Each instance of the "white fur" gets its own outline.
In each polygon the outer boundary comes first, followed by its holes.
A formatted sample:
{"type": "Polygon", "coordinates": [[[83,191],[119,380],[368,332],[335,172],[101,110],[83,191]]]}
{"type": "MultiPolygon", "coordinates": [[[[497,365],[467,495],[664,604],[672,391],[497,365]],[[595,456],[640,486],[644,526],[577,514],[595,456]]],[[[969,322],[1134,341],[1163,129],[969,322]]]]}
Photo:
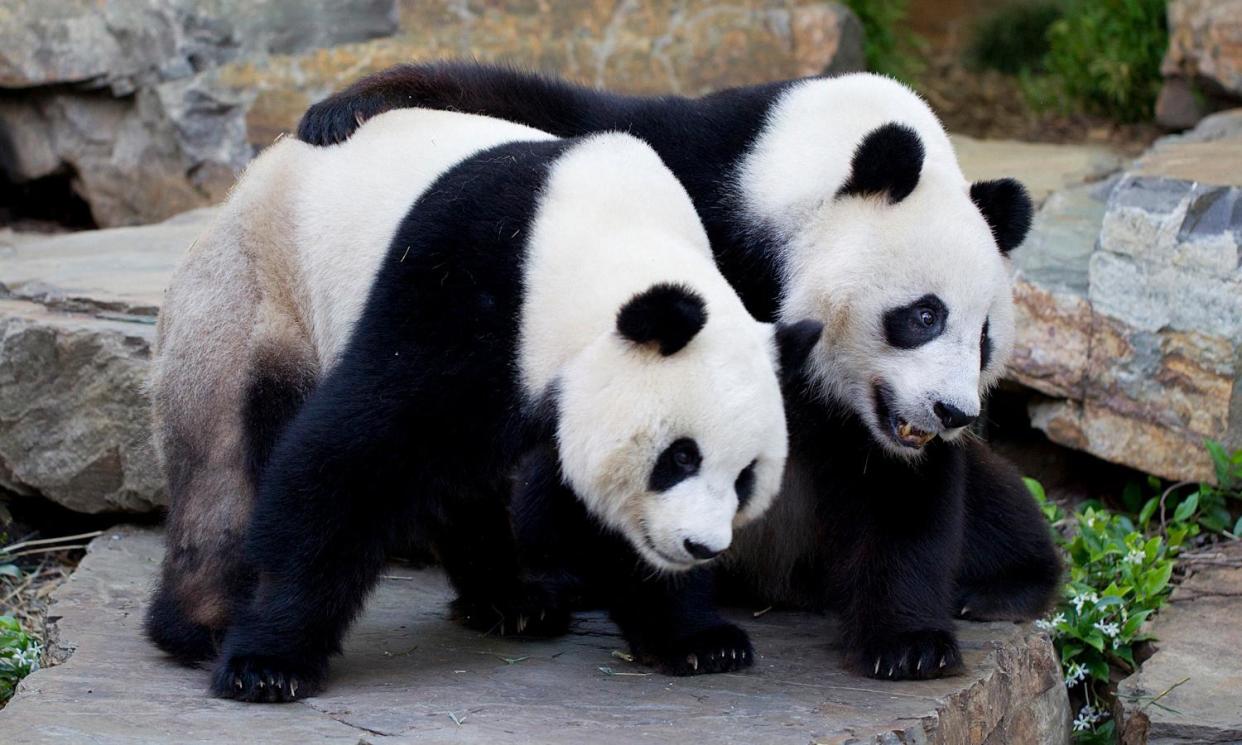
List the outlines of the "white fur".
{"type": "Polygon", "coordinates": [[[778,488],[786,452],[785,421],[776,371],[773,327],[755,322],[713,264],[708,241],[687,194],[651,149],[628,135],[603,133],[574,148],[553,168],[533,230],[522,324],[521,365],[524,384],[533,397],[557,382],[561,414],[558,436],[564,475],[594,513],[627,536],[656,567],[682,569],[694,562],[682,545],[687,538],[717,551],[729,547],[733,528],[763,513],[778,488]],[[657,283],[685,284],[706,300],[708,321],[686,348],[670,356],[633,344],[614,331],[617,311],[626,301],[657,283]],[[704,459],[699,474],[658,495],[648,492],[647,482],[659,452],[681,436],[695,438],[704,459]],[[739,514],[734,484],[740,472],[755,460],[755,490],[746,510],[739,514]]]}
{"type": "Polygon", "coordinates": [[[554,139],[552,135],[515,123],[473,115],[421,109],[401,109],[372,118],[345,143],[321,149],[288,139],[277,145],[298,149],[301,177],[296,205],[298,230],[293,242],[306,278],[313,337],[325,369],[335,361],[362,310],[367,294],[400,222],[420,195],[442,174],[470,155],[507,142],[554,139]]]}
{"type": "MultiPolygon", "coordinates": [[[[559,392],[558,440],[564,474],[588,508],[607,524],[623,533],[656,568],[684,570],[696,562],[682,546],[687,539],[721,551],[730,544],[733,528],[762,514],[778,489],[787,445],[772,326],[753,320],[715,267],[705,233],[687,194],[649,146],[625,134],[602,134],[574,147],[557,162],[538,205],[527,262],[518,374],[531,401],[540,398],[554,381],[559,392]],[[615,329],[617,311],[633,296],[664,281],[685,284],[703,297],[709,310],[706,326],[682,351],[667,357],[622,339],[615,329]],[[659,495],[648,490],[648,479],[660,451],[678,437],[694,437],[703,455],[702,473],[659,495]],[[740,514],[734,481],[751,461],[757,461],[753,497],[740,514]]],[[[402,108],[373,118],[343,144],[319,149],[294,140],[281,140],[266,151],[239,187],[260,201],[265,190],[292,189],[292,231],[285,249],[295,252],[296,277],[286,278],[324,374],[336,362],[358,318],[397,227],[414,202],[443,173],[472,154],[506,142],[552,139],[548,134],[500,120],[449,112],[402,108]],[[278,182],[263,180],[268,170],[292,175],[278,182]]]]}
{"type": "Polygon", "coordinates": [[[879,441],[904,456],[920,452],[893,442],[886,423],[876,421],[872,385],[881,381],[893,392],[895,413],[916,427],[952,440],[963,430],[946,431],[931,407],[938,401],[954,405],[967,414],[979,414],[981,394],[998,380],[1014,342],[1010,264],[1000,253],[987,224],[973,201],[946,134],[930,108],[913,91],[890,79],[866,73],[801,82],[786,92],[774,107],[754,147],[741,166],[736,185],[751,222],[782,237],[785,292],[780,308],[781,319],[815,318],[825,323],[823,336],[808,364],[824,396],[857,412],[879,441]],[[866,134],[891,121],[907,125],[919,135],[926,153],[921,178],[911,195],[893,206],[884,198],[835,197],[848,177],[853,153],[866,134]],[[931,293],[940,297],[950,311],[944,335],[914,350],[895,349],[886,343],[882,323],[883,312],[931,293]],[[987,370],[980,372],[980,331],[988,318],[993,358],[987,370]]]}

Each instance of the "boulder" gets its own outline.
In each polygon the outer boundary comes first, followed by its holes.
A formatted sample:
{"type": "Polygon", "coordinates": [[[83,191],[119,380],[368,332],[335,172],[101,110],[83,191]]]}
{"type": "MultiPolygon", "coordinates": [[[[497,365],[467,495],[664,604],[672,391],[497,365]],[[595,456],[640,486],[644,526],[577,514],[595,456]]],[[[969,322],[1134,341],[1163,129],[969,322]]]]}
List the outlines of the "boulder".
{"type": "Polygon", "coordinates": [[[18,184],[56,174],[70,174],[75,191],[89,204],[96,224],[112,226],[151,222],[218,200],[254,152],[245,134],[245,93],[208,87],[200,73],[236,59],[273,54],[291,54],[326,45],[360,41],[397,31],[396,0],[324,0],[256,3],[245,0],[111,0],[42,0],[0,4],[0,90],[0,117],[0,177],[18,184]]]}
{"type": "Polygon", "coordinates": [[[78,233],[46,238],[0,242],[0,411],[0,487],[22,495],[42,496],[77,512],[146,512],[167,503],[161,474],[150,441],[150,419],[144,391],[157,307],[174,265],[212,214],[205,209],[159,225],[78,233]]]}
{"type": "Polygon", "coordinates": [[[1017,252],[1018,341],[1010,375],[1014,380],[1051,398],[1032,404],[1032,422],[1056,442],[1165,478],[1210,481],[1215,477],[1203,442],[1210,437],[1232,448],[1242,447],[1242,361],[1238,351],[1242,336],[1242,202],[1239,198],[1242,168],[1242,114],[1241,110],[1211,117],[1186,136],[1166,138],[1114,179],[1057,192],[1041,207],[1027,245],[1017,252]]]}
{"type": "Polygon", "coordinates": [[[54,596],[56,653],[67,661],[27,677],[0,716],[5,745],[205,743],[229,742],[379,744],[424,742],[565,744],[684,743],[918,743],[945,745],[1064,745],[1069,739],[1069,705],[1055,652],[1048,638],[1028,625],[959,623],[964,659],[962,675],[934,681],[882,682],[843,671],[833,620],[808,614],[738,609],[728,613],[751,632],[759,657],[754,668],[740,673],[686,678],[665,677],[626,660],[624,640],[601,613],[582,614],[565,637],[549,640],[525,640],[478,634],[445,619],[451,590],[440,571],[389,567],[333,664],[326,692],[288,705],[250,705],[210,698],[206,693],[209,671],[176,666],[141,636],[140,624],[162,551],[159,532],[121,527],[95,540],[77,571],[54,596]]]}
{"type": "Polygon", "coordinates": [[[1242,5],[1232,0],[1171,0],[1168,5],[1169,47],[1162,65],[1165,82],[1157,102],[1157,121],[1170,128],[1179,129],[1191,126],[1210,111],[1237,105],[1242,101],[1242,5]]]}
{"type": "Polygon", "coordinates": [[[1222,544],[1205,552],[1208,560],[1218,564],[1203,563],[1173,594],[1168,605],[1154,619],[1147,630],[1156,638],[1157,651],[1139,671],[1119,683],[1118,696],[1126,731],[1134,734],[1123,742],[1127,745],[1189,745],[1201,743],[1242,743],[1242,627],[1236,622],[1242,612],[1242,549],[1237,545],[1222,544]]]}
{"type": "Polygon", "coordinates": [[[862,69],[862,30],[858,19],[840,3],[802,0],[740,0],[728,3],[670,0],[645,3],[584,3],[567,0],[493,3],[423,2],[387,0],[314,1],[180,0],[47,0],[0,7],[0,86],[23,90],[0,95],[0,175],[16,183],[67,172],[100,226],[116,226],[156,221],[188,209],[218,201],[255,151],[293,129],[306,106],[358,77],[399,62],[451,57],[509,61],[564,74],[587,83],[635,92],[700,94],[720,87],[834,71],[862,69]]]}

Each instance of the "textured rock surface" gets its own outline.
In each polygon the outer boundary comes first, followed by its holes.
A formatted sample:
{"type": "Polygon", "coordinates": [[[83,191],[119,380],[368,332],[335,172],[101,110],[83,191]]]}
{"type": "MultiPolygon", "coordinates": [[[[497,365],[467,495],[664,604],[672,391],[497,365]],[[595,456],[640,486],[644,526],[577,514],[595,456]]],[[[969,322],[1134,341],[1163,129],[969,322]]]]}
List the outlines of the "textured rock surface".
{"type": "Polygon", "coordinates": [[[1015,256],[1020,275],[1016,293],[1019,337],[1010,377],[1054,399],[1033,405],[1033,421],[1055,441],[1151,473],[1174,479],[1210,480],[1214,475],[1202,442],[1211,437],[1231,447],[1242,447],[1242,357],[1238,354],[1242,336],[1242,200],[1242,110],[1209,117],[1192,134],[1165,139],[1115,179],[1058,191],[1040,208],[1030,240],[1015,256]]]}
{"type": "Polygon", "coordinates": [[[201,230],[211,211],[203,210],[154,226],[96,231],[7,243],[0,237],[0,486],[23,495],[40,495],[79,512],[148,511],[166,501],[150,442],[148,409],[143,392],[154,329],[155,312],[173,266],[201,230]]]}
{"type": "Polygon", "coordinates": [[[142,608],[161,553],[158,533],[121,528],[96,540],[83,564],[56,597],[59,645],[72,653],[64,664],[29,676],[0,717],[6,745],[92,742],[97,744],[233,742],[300,743],[410,743],[421,742],[578,744],[583,743],[858,743],[1031,744],[1068,742],[1068,704],[1050,642],[1043,635],[1013,624],[962,624],[966,671],[961,677],[929,682],[881,683],[842,672],[829,619],[772,611],[757,619],[738,613],[753,635],[761,657],[755,669],[739,674],[686,678],[656,676],[611,654],[624,646],[613,626],[596,614],[584,616],[562,640],[532,642],[483,636],[444,621],[448,590],[439,572],[391,569],[335,663],[327,693],[287,706],[259,706],[209,699],[205,694],[207,672],[180,668],[164,660],[138,634],[142,608]]]}
{"type": "MultiPolygon", "coordinates": [[[[1128,729],[1146,733],[1146,740],[1137,739],[1127,745],[1187,745],[1202,743],[1242,743],[1242,626],[1237,622],[1242,613],[1242,569],[1227,567],[1208,567],[1199,571],[1174,592],[1169,606],[1158,614],[1149,630],[1156,636],[1158,650],[1139,671],[1119,684],[1119,696],[1124,705],[1128,729]],[[1157,706],[1149,702],[1164,693],[1157,706]]],[[[1242,546],[1224,544],[1219,548],[1223,557],[1242,558],[1242,546]]]]}
{"type": "Polygon", "coordinates": [[[562,73],[585,82],[633,91],[698,94],[719,87],[862,67],[862,32],[858,20],[839,3],[798,0],[738,0],[722,3],[681,0],[582,3],[575,0],[500,3],[469,0],[367,0],[253,3],[246,0],[118,0],[102,4],[88,0],[46,0],[36,3],[0,3],[0,173],[18,183],[68,171],[99,224],[109,226],[149,222],[218,200],[254,152],[293,128],[306,106],[359,76],[399,62],[457,56],[509,61],[562,73]]]}
{"type": "Polygon", "coordinates": [[[1157,119],[1166,126],[1180,128],[1191,126],[1208,111],[1230,105],[1237,106],[1242,99],[1242,5],[1234,0],[1171,0],[1168,5],[1170,45],[1161,68],[1166,80],[1157,103],[1157,119]]]}

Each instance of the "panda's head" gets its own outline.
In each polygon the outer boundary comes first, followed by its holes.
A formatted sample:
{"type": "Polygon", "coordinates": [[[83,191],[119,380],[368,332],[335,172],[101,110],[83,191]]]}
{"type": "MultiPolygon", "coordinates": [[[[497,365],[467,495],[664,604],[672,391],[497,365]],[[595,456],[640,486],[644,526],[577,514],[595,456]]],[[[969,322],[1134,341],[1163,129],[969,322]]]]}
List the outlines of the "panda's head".
{"type": "Polygon", "coordinates": [[[936,151],[929,155],[920,134],[907,124],[887,123],[869,130],[855,146],[844,177],[836,191],[806,211],[804,227],[789,237],[782,315],[823,319],[824,339],[809,363],[813,381],[832,402],[851,408],[889,452],[914,457],[935,437],[950,441],[961,436],[980,415],[982,394],[997,381],[1013,345],[1014,323],[1008,253],[1022,241],[1030,225],[1032,206],[1023,186],[1010,179],[970,184],[963,177],[939,127],[934,132],[936,151]]]}
{"type": "Polygon", "coordinates": [[[820,335],[821,325],[813,320],[790,325],[758,323],[735,299],[709,307],[701,294],[684,285],[660,283],[632,297],[617,311],[615,326],[574,357],[556,383],[558,444],[563,475],[590,512],[624,536],[648,563],[659,570],[682,571],[712,558],[730,546],[734,528],[762,515],[779,488],[787,451],[786,425],[779,377],[780,371],[800,368],[820,335]]]}

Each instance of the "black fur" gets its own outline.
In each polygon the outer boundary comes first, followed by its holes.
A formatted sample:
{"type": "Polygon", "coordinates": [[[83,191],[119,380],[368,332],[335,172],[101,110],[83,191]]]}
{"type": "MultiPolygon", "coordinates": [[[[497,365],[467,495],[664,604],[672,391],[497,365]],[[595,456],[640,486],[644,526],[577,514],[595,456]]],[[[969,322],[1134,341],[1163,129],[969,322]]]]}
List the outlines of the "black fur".
{"type": "Polygon", "coordinates": [[[981,211],[990,227],[1001,253],[1006,255],[1022,243],[1030,229],[1033,217],[1033,207],[1025,186],[1013,179],[1007,178],[973,183],[970,190],[971,199],[981,211]]]}
{"type": "Polygon", "coordinates": [[[980,345],[981,361],[980,370],[986,369],[991,362],[993,350],[989,332],[990,320],[985,320],[981,333],[980,345]]]}
{"type": "Polygon", "coordinates": [[[839,196],[867,197],[885,195],[890,203],[898,203],[907,197],[917,185],[920,177],[924,158],[924,147],[916,132],[908,126],[890,122],[869,133],[857,147],[852,159],[850,176],[838,192],[839,196]]]}
{"type": "Polygon", "coordinates": [[[887,342],[892,346],[902,349],[914,349],[932,341],[944,333],[950,311],[935,294],[928,294],[910,303],[885,311],[883,318],[883,325],[887,342]]]}
{"type": "Polygon", "coordinates": [[[753,665],[754,653],[745,631],[721,617],[713,601],[711,568],[704,567],[676,575],[655,575],[621,536],[603,527],[588,514],[582,504],[563,483],[554,449],[545,446],[528,454],[517,477],[512,506],[513,521],[524,566],[542,576],[559,578],[562,596],[578,607],[606,607],[638,659],[668,674],[685,675],[733,671],[753,665]]]}
{"type": "Polygon", "coordinates": [[[692,438],[682,437],[669,444],[657,458],[649,478],[648,489],[657,493],[667,491],[682,481],[697,474],[703,459],[696,443],[692,438]]]}
{"type": "Polygon", "coordinates": [[[744,510],[753,495],[754,485],[754,469],[757,462],[753,461],[741,471],[735,482],[735,491],[738,501],[738,512],[744,510]]]}
{"type": "MultiPolygon", "coordinates": [[[[529,603],[541,593],[522,579],[506,508],[508,474],[533,433],[547,428],[534,417],[542,408],[523,399],[515,374],[524,249],[522,242],[549,164],[568,146],[564,141],[505,145],[464,161],[440,179],[404,218],[343,357],[302,406],[275,447],[262,476],[246,550],[261,576],[251,604],[241,609],[227,635],[212,683],[215,694],[253,701],[284,700],[313,693],[322,682],[328,660],[382,569],[388,547],[411,533],[438,553],[460,595],[459,611],[487,603],[505,616],[535,612],[529,603]]],[[[495,620],[476,619],[481,627],[495,620]]]]}
{"type": "Polygon", "coordinates": [[[617,329],[622,336],[639,345],[654,343],[665,357],[674,354],[684,348],[702,328],[707,320],[707,312],[703,300],[689,288],[671,284],[658,284],[639,294],[626,303],[617,313],[617,329]]]}
{"type": "Polygon", "coordinates": [[[807,358],[822,335],[823,326],[821,322],[807,319],[790,324],[779,322],[776,329],[776,339],[780,354],[779,359],[780,371],[783,383],[798,377],[807,358]]]}
{"type": "MultiPolygon", "coordinates": [[[[799,581],[812,586],[821,575],[833,577],[832,595],[844,609],[844,630],[858,667],[871,676],[890,677],[932,677],[952,668],[957,656],[950,623],[957,601],[978,598],[968,609],[1002,610],[1028,619],[1039,614],[1052,598],[1060,566],[1045,527],[1022,483],[982,446],[932,443],[919,461],[893,460],[853,413],[844,415],[809,401],[790,407],[791,435],[797,443],[791,463],[813,469],[820,499],[822,542],[842,552],[824,551],[822,561],[799,572],[799,581]]],[[[727,90],[701,98],[620,96],[505,68],[464,63],[401,66],[362,81],[310,109],[298,129],[304,141],[326,145],[348,137],[359,120],[392,108],[422,106],[498,116],[564,136],[615,129],[629,131],[650,143],[686,187],[706,227],[719,266],[750,311],[761,320],[774,320],[781,294],[781,267],[776,232],[749,223],[733,184],[737,166],[763,128],[770,108],[791,83],[785,82],[727,90]]],[[[894,124],[879,128],[857,153],[849,193],[888,193],[890,201],[905,197],[917,184],[923,158],[922,145],[894,124]]],[[[1003,252],[1013,249],[1027,233],[1030,215],[1029,200],[1015,182],[990,182],[971,189],[1003,252]]]]}

